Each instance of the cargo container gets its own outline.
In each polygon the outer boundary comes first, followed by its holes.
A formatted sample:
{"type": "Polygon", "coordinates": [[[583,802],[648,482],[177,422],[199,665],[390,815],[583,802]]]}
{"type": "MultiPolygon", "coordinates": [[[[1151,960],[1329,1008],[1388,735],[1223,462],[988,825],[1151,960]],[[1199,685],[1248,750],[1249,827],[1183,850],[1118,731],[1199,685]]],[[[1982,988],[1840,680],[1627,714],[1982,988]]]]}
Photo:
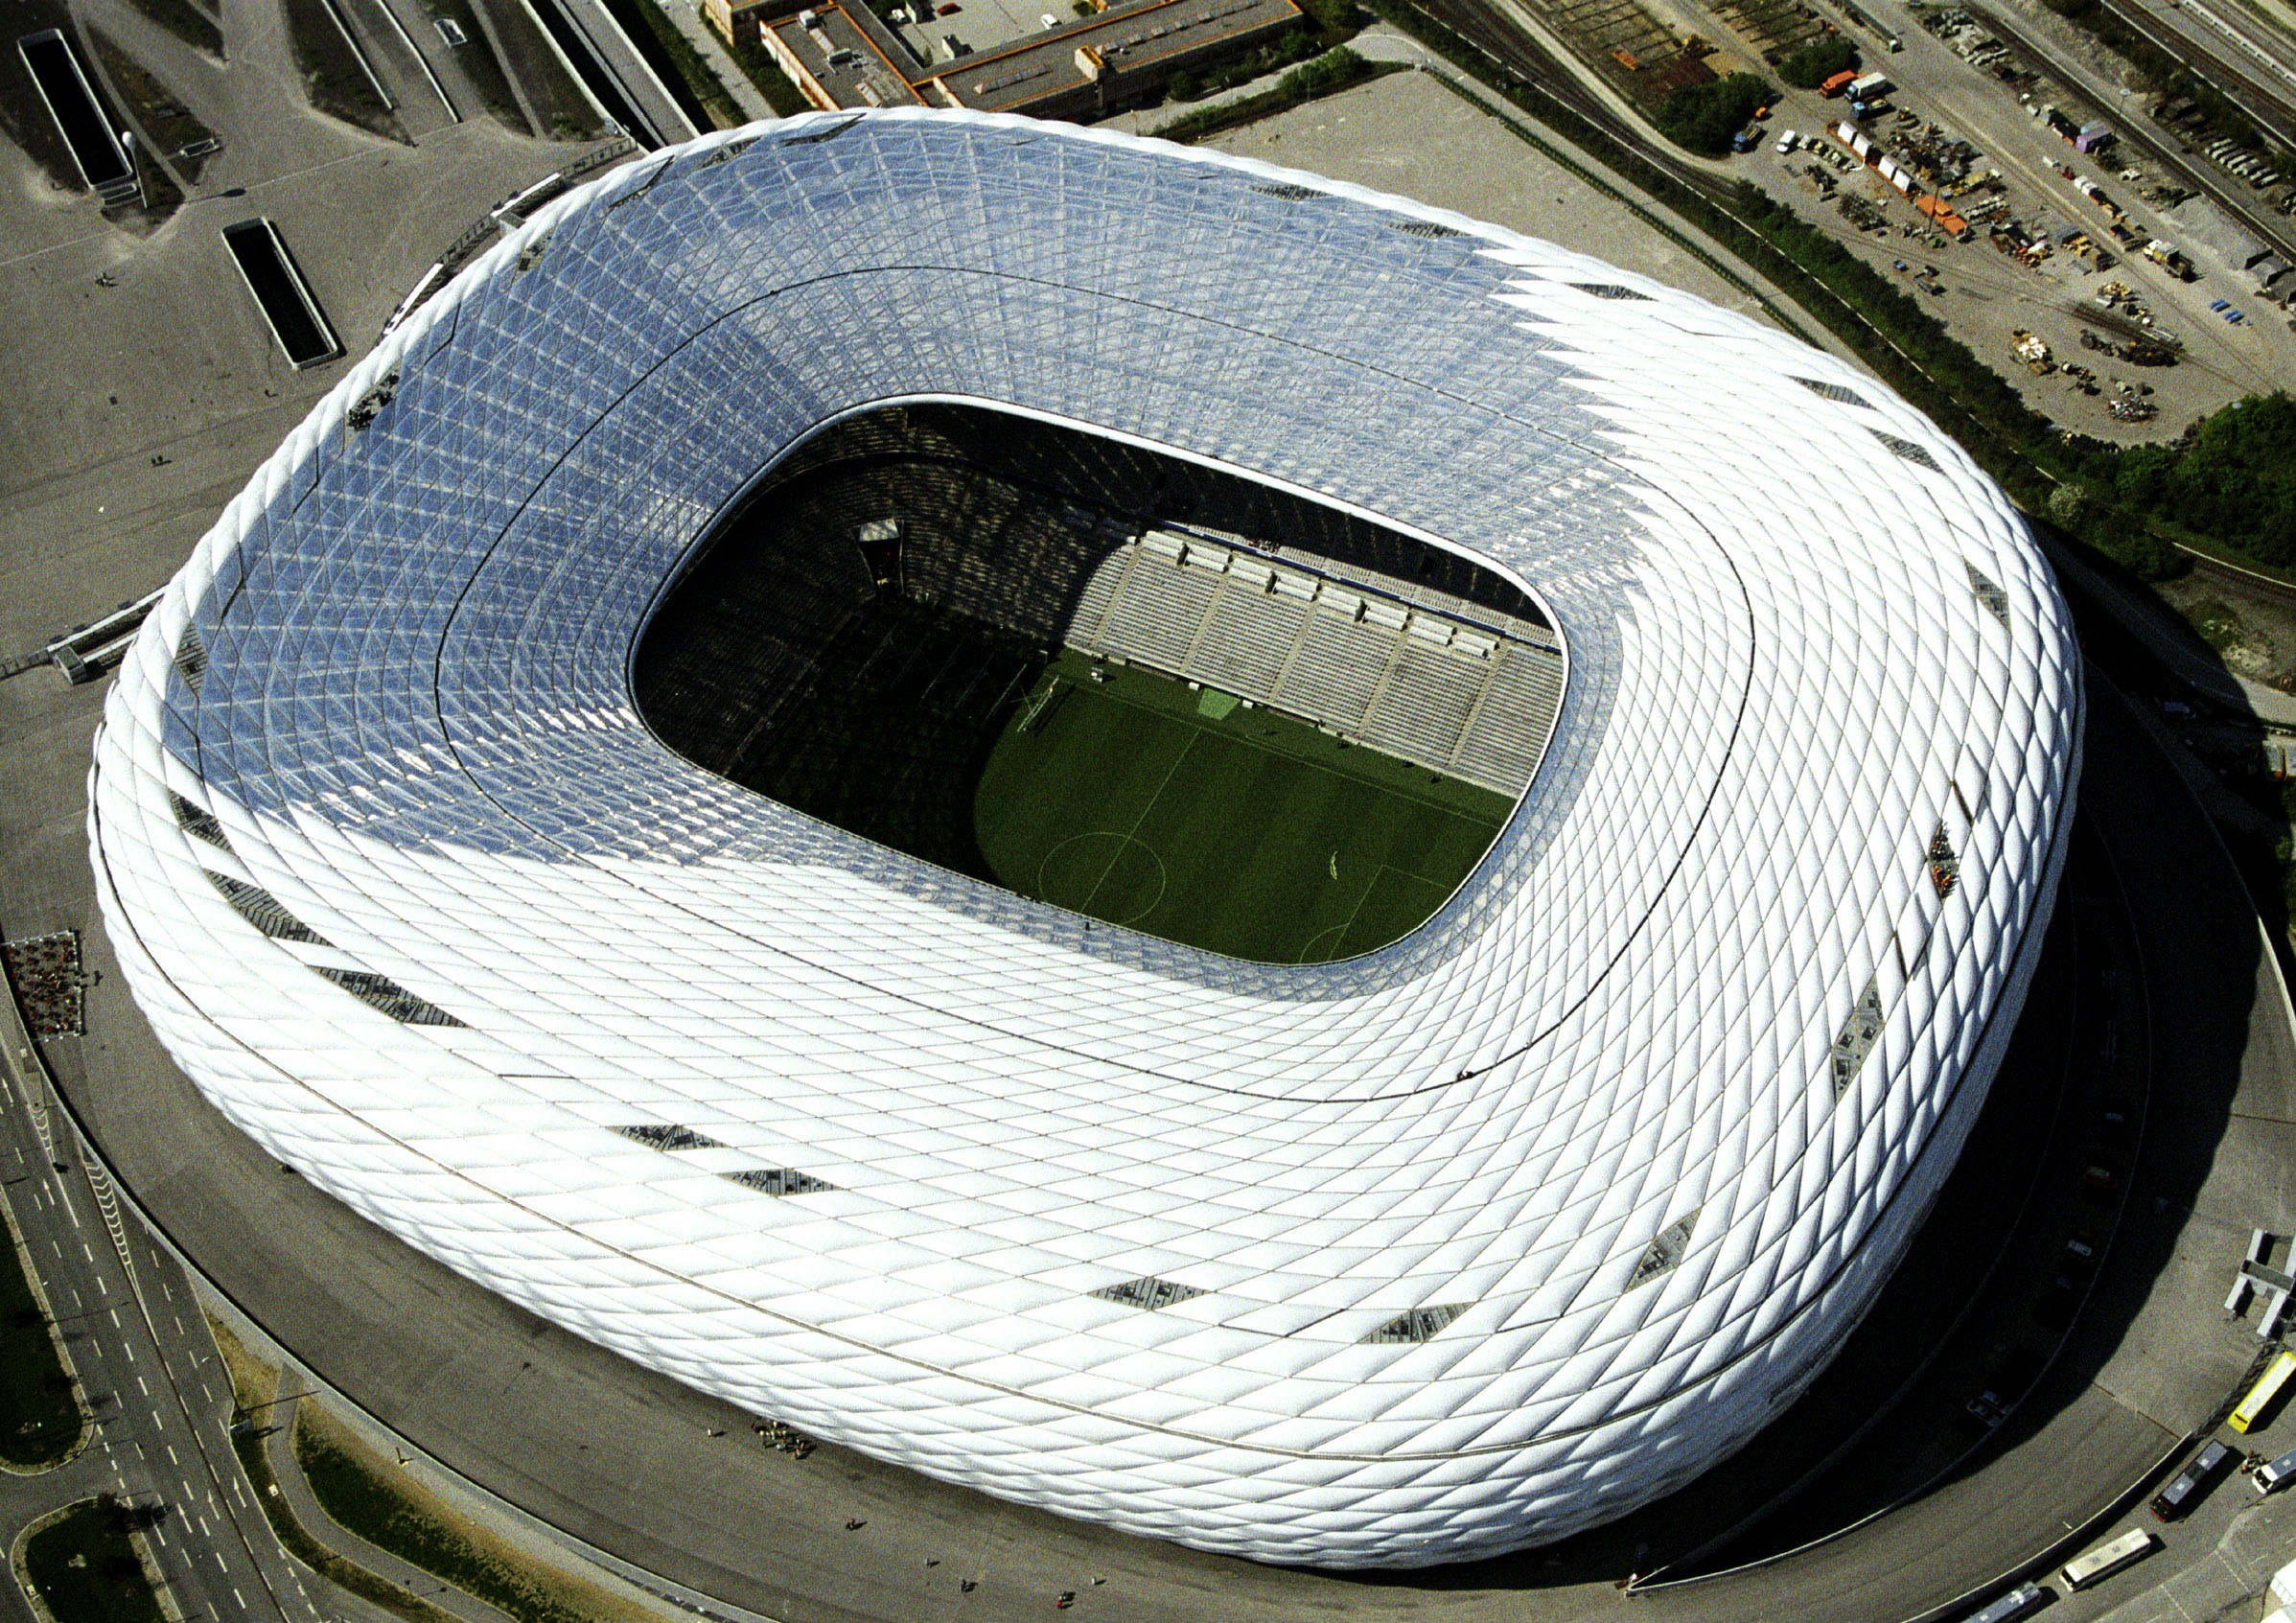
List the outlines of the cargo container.
{"type": "Polygon", "coordinates": [[[1824,80],[1820,86],[1821,93],[1829,99],[1841,96],[1859,77],[1855,70],[1843,70],[1824,80]]]}

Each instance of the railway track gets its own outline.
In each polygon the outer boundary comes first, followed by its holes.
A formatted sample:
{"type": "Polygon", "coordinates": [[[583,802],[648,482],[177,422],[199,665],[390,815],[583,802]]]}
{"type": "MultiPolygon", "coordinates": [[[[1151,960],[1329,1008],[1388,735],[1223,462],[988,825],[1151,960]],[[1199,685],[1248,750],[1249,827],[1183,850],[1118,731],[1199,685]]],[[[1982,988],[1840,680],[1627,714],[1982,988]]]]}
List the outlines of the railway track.
{"type": "Polygon", "coordinates": [[[2217,45],[2191,33],[2165,28],[2138,0],[2103,0],[2108,13],[2152,45],[2196,70],[2275,139],[2296,149],[2296,104],[2290,102],[2288,91],[2257,77],[2253,66],[2224,52],[2217,45]]]}
{"type": "MultiPolygon", "coordinates": [[[[2253,207],[2236,193],[2232,178],[2202,160],[2188,158],[2173,131],[2124,118],[2119,125],[2124,138],[2173,178],[2208,196],[2255,236],[2284,256],[2296,255],[2296,232],[2288,220],[2253,207]]],[[[1971,4],[1964,7],[1987,28],[2065,86],[2101,107],[2113,106],[2116,99],[2093,86],[2056,53],[1994,8],[1971,4]]],[[[2192,60],[2190,43],[2179,36],[2170,43],[2162,43],[2157,33],[2127,17],[2123,0],[2106,0],[2115,16],[2126,21],[2158,48],[2178,55],[2180,60],[2192,60]]],[[[2202,71],[2215,72],[2213,63],[2202,71]]]]}
{"type": "Polygon", "coordinates": [[[1645,135],[1580,83],[1575,75],[1517,25],[1495,0],[1419,0],[1417,9],[1487,56],[1506,72],[1581,117],[1678,181],[1720,202],[1728,197],[1728,184],[1650,143],[1645,135]]]}

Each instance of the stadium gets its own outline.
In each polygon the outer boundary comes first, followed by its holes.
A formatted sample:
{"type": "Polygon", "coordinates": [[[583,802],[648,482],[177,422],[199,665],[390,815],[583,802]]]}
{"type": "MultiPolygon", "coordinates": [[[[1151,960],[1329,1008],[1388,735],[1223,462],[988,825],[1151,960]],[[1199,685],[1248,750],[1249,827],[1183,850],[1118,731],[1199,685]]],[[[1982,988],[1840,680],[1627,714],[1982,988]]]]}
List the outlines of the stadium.
{"type": "Polygon", "coordinates": [[[1264,164],[1018,118],[919,112],[799,117],[661,151],[564,196],[419,309],[321,402],[197,547],[129,651],[97,739],[89,834],[105,921],[140,1008],[201,1093],[283,1162],[410,1244],[572,1333],[803,1431],[1008,1499],[1204,1549],[1333,1568],[1427,1565],[1554,1541],[1646,1503],[1722,1463],[1805,1387],[1874,1298],[1951,1166],[2009,1040],[2053,899],[2073,813],[2082,697],[2065,610],[2023,522],[1952,442],[1874,380],[1770,328],[1542,242],[1264,164]]]}

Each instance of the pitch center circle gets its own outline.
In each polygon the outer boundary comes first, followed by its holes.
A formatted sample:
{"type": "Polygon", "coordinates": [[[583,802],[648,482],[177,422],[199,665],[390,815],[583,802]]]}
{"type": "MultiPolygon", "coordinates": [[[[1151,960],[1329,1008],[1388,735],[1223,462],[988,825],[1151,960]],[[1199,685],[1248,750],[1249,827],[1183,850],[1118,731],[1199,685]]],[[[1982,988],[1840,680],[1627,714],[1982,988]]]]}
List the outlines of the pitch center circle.
{"type": "Polygon", "coordinates": [[[1132,836],[1112,831],[1095,831],[1071,836],[1050,849],[1039,866],[1038,892],[1039,899],[1115,923],[1128,925],[1146,916],[1162,900],[1169,883],[1165,866],[1152,848],[1132,836]]]}

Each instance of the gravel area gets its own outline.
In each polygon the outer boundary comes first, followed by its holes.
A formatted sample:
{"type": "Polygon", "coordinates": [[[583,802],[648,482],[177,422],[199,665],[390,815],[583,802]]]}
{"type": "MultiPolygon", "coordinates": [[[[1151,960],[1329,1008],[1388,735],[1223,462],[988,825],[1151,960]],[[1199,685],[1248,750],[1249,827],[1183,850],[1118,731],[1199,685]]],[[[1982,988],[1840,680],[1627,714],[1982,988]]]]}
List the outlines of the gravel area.
{"type": "Polygon", "coordinates": [[[1410,197],[1570,247],[1760,318],[1756,303],[1611,197],[1597,191],[1424,73],[1397,74],[1214,137],[1210,146],[1410,197]]]}

